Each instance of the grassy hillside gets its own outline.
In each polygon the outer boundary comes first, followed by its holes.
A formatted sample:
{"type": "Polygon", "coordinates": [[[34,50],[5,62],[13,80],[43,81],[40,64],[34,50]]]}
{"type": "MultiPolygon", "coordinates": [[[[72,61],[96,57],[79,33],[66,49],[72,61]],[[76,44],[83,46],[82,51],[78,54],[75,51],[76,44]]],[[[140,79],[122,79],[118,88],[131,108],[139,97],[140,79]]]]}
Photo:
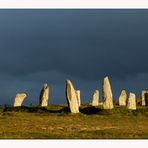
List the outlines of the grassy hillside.
{"type": "Polygon", "coordinates": [[[80,109],[81,113],[77,114],[73,114],[69,113],[69,109],[64,105],[51,105],[45,108],[35,107],[18,107],[14,108],[10,107],[0,108],[0,138],[10,138],[33,139],[35,138],[40,139],[44,138],[45,139],[87,139],[118,138],[116,139],[125,138],[148,138],[148,125],[147,127],[148,119],[148,107],[140,107],[140,105],[136,111],[127,110],[125,107],[119,107],[117,104],[114,110],[103,110],[101,106],[95,107],[88,105],[82,105],[80,109]]]}

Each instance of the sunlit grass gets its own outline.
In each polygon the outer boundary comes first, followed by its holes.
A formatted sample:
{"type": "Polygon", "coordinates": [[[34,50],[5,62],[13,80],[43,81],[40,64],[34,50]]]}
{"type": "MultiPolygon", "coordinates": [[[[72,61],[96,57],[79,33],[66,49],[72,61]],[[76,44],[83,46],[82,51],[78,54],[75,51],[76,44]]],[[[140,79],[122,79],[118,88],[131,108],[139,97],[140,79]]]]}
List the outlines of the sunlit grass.
{"type": "Polygon", "coordinates": [[[36,139],[34,138],[41,139],[43,138],[48,139],[58,139],[56,138],[65,139],[87,139],[118,138],[116,139],[125,138],[148,138],[148,125],[147,127],[148,119],[148,107],[144,107],[138,106],[137,110],[131,111],[133,110],[127,110],[126,107],[119,107],[117,104],[114,109],[110,110],[102,110],[102,106],[94,107],[85,104],[80,107],[81,113],[73,114],[69,113],[69,108],[65,105],[51,105],[47,107],[8,107],[0,109],[0,138],[29,139],[36,139]]]}

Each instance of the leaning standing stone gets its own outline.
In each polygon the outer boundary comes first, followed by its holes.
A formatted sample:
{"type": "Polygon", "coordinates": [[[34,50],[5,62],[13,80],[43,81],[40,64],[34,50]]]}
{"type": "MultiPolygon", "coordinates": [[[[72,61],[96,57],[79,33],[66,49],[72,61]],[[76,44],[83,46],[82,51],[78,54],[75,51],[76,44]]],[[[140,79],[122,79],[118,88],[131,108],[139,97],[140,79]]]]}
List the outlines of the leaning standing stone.
{"type": "Polygon", "coordinates": [[[130,93],[129,96],[127,104],[127,109],[136,110],[136,97],[134,93],[130,93]]]}
{"type": "Polygon", "coordinates": [[[39,105],[43,107],[48,106],[48,102],[49,92],[49,88],[47,84],[44,84],[44,85],[40,93],[39,105]]]}
{"type": "Polygon", "coordinates": [[[70,80],[67,80],[66,83],[66,95],[68,103],[68,105],[70,109],[71,113],[79,113],[79,105],[76,93],[74,88],[70,80]]]}
{"type": "Polygon", "coordinates": [[[122,90],[119,98],[119,105],[122,106],[126,106],[127,95],[125,90],[122,90]]]}
{"type": "Polygon", "coordinates": [[[23,102],[27,95],[24,93],[20,93],[22,94],[16,94],[14,104],[14,105],[12,106],[17,107],[21,106],[23,102]]]}
{"type": "Polygon", "coordinates": [[[96,89],[93,95],[92,104],[92,106],[98,106],[99,104],[99,91],[97,90],[96,89]]]}
{"type": "Polygon", "coordinates": [[[109,78],[107,77],[104,78],[103,87],[103,100],[104,100],[103,104],[103,108],[106,109],[112,109],[115,107],[113,105],[112,92],[109,80],[109,78]]]}

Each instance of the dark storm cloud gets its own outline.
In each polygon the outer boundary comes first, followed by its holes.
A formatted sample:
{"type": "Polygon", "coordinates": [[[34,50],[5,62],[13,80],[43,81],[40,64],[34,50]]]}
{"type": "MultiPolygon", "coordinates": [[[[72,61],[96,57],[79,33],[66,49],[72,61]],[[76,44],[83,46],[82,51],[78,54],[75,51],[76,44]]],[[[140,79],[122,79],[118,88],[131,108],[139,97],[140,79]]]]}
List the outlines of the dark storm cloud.
{"type": "MultiPolygon", "coordinates": [[[[64,96],[64,83],[67,78],[77,81],[75,85],[79,86],[83,91],[87,94],[89,87],[84,88],[87,84],[91,85],[99,83],[96,81],[101,81],[105,75],[109,75],[113,84],[121,86],[120,88],[114,87],[119,91],[123,86],[128,88],[128,86],[132,83],[131,88],[139,83],[138,92],[142,86],[142,88],[148,86],[139,78],[142,78],[143,74],[146,79],[148,71],[147,65],[148,61],[147,55],[148,57],[148,10],[0,10],[0,73],[4,84],[8,84],[14,86],[13,91],[9,94],[15,93],[18,87],[31,93],[33,88],[38,90],[34,94],[37,92],[44,82],[48,82],[55,88],[53,91],[55,95],[60,96],[60,95],[64,96]],[[133,79],[134,83],[126,79],[133,79]],[[13,85],[8,83],[14,81],[13,85]],[[56,93],[55,89],[60,93],[56,93]],[[126,85],[123,84],[127,81],[126,85]]],[[[98,86],[94,85],[95,86],[89,89],[94,89],[98,86]]],[[[4,89],[3,95],[5,94],[6,90],[4,89]]],[[[83,95],[86,96],[91,96],[89,95],[83,95]]]]}
{"type": "Polygon", "coordinates": [[[2,69],[10,74],[25,74],[42,70],[46,71],[55,69],[67,73],[83,78],[90,79],[97,79],[97,75],[106,74],[111,74],[115,77],[122,77],[146,70],[147,65],[145,64],[147,55],[145,52],[148,46],[147,44],[148,31],[147,27],[148,23],[146,10],[31,10],[10,10],[12,11],[1,10],[1,20],[2,24],[0,25],[1,31],[1,47],[3,54],[1,54],[1,65],[2,69]],[[115,69],[120,68],[119,72],[115,69]],[[6,65],[2,65],[4,61],[6,65]],[[139,64],[139,58],[141,63],[139,64]],[[137,65],[140,65],[136,69],[137,65]]]}

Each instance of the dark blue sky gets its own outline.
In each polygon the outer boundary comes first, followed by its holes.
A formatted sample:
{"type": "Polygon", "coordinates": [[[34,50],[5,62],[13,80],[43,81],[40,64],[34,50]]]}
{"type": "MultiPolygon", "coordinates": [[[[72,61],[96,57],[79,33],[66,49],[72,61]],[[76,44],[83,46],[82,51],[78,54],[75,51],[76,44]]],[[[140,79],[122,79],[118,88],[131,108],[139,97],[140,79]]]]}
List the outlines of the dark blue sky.
{"type": "Polygon", "coordinates": [[[101,93],[102,89],[102,83],[104,76],[108,75],[109,76],[114,98],[118,98],[121,90],[125,89],[129,92],[135,92],[138,98],[140,97],[141,89],[148,89],[148,10],[112,10],[101,9],[75,10],[58,10],[54,9],[42,10],[0,10],[0,104],[12,104],[16,93],[26,92],[28,95],[24,103],[26,105],[31,103],[38,104],[39,94],[44,82],[48,83],[50,88],[50,94],[49,103],[66,103],[65,92],[65,83],[66,79],[70,79],[74,85],[75,89],[81,89],[81,95],[82,103],[89,103],[92,96],[93,91],[98,88],[101,93]]]}

